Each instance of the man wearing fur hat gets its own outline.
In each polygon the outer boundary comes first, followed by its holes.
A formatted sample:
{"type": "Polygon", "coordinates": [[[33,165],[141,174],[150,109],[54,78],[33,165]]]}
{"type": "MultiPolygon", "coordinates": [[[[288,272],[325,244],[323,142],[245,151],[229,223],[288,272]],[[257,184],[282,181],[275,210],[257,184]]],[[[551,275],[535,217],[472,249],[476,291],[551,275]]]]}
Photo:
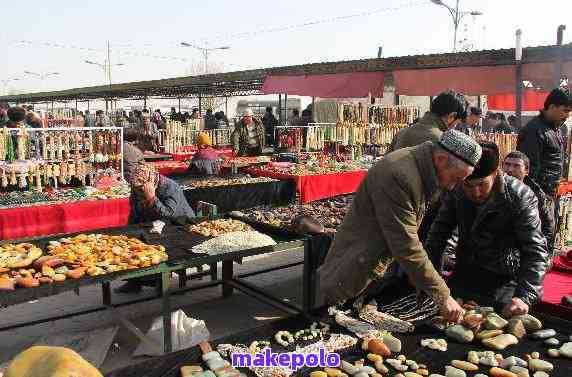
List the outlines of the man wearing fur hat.
{"type": "Polygon", "coordinates": [[[429,233],[425,246],[435,265],[439,265],[447,240],[454,228],[458,227],[459,237],[453,276],[447,282],[454,295],[465,299],[474,300],[485,306],[494,306],[508,316],[528,313],[529,307],[541,297],[543,281],[548,265],[547,243],[541,229],[536,195],[530,188],[515,178],[508,176],[499,170],[499,150],[495,143],[481,142],[482,156],[473,173],[452,192],[444,197],[442,205],[429,233]]]}
{"type": "Polygon", "coordinates": [[[258,156],[262,154],[262,151],[265,146],[265,130],[261,121],[254,117],[254,112],[250,109],[246,109],[241,120],[232,135],[233,147],[233,152],[238,156],[258,156]]]}

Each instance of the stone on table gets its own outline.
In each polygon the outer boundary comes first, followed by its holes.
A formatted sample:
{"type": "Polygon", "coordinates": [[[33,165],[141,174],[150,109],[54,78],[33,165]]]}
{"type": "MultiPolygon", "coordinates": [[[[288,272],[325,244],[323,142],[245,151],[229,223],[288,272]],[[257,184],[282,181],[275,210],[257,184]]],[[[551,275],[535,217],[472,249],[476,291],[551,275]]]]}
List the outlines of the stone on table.
{"type": "Polygon", "coordinates": [[[533,377],[549,377],[549,374],[545,372],[541,371],[538,371],[533,374],[533,377]]]}
{"type": "Polygon", "coordinates": [[[474,335],[472,331],[468,329],[461,325],[454,325],[447,328],[445,332],[446,336],[451,339],[460,343],[469,343],[474,339],[474,335]]]}
{"type": "Polygon", "coordinates": [[[494,313],[490,313],[486,318],[486,319],[483,325],[485,329],[490,330],[500,330],[507,326],[508,325],[508,321],[498,315],[498,314],[494,313]]]}
{"type": "Polygon", "coordinates": [[[485,339],[482,341],[483,345],[498,351],[503,350],[509,346],[514,345],[518,343],[518,339],[514,335],[510,334],[502,334],[492,338],[485,339]]]}
{"type": "Polygon", "coordinates": [[[510,371],[514,373],[519,377],[529,377],[529,370],[526,368],[525,368],[518,366],[514,366],[510,368],[510,371]]]}
{"type": "Polygon", "coordinates": [[[535,371],[551,372],[554,368],[553,364],[550,363],[546,361],[539,359],[530,359],[528,363],[528,369],[529,369],[534,372],[535,371]]]}
{"type": "Polygon", "coordinates": [[[500,364],[500,368],[508,370],[513,366],[527,367],[528,365],[526,361],[520,358],[514,356],[510,356],[510,357],[504,359],[500,364]]]}
{"type": "Polygon", "coordinates": [[[553,349],[548,349],[547,352],[548,356],[553,357],[551,358],[556,358],[560,357],[560,351],[557,349],[555,349],[551,348],[553,349]]]}
{"type": "Polygon", "coordinates": [[[466,372],[460,369],[450,366],[446,366],[446,371],[445,376],[448,377],[466,377],[466,372]]]}
{"type": "Polygon", "coordinates": [[[383,335],[383,343],[385,343],[392,353],[396,353],[401,352],[402,347],[401,340],[388,333],[383,335]]]}
{"type": "Polygon", "coordinates": [[[552,337],[554,337],[556,335],[556,331],[553,329],[542,329],[530,334],[530,337],[533,339],[546,339],[552,337]]]}
{"type": "Polygon", "coordinates": [[[465,371],[475,371],[479,369],[477,365],[474,364],[466,361],[458,360],[452,360],[451,365],[459,369],[461,369],[465,371]]]}
{"type": "Polygon", "coordinates": [[[526,315],[520,315],[512,317],[512,319],[517,319],[522,321],[527,331],[536,331],[541,329],[542,327],[542,323],[540,320],[533,316],[529,314],[524,314],[526,315]]]}
{"type": "Polygon", "coordinates": [[[476,335],[477,339],[481,340],[484,339],[491,338],[502,334],[504,332],[501,330],[483,330],[476,335]]]}
{"type": "Polygon", "coordinates": [[[559,351],[561,355],[568,358],[572,358],[572,342],[566,342],[568,343],[564,343],[560,348],[559,351]]]}
{"type": "Polygon", "coordinates": [[[558,339],[554,338],[548,338],[543,342],[545,345],[554,347],[559,345],[560,343],[560,341],[558,339]]]}
{"type": "Polygon", "coordinates": [[[475,351],[469,351],[468,353],[467,360],[472,363],[474,364],[478,364],[479,362],[479,356],[477,352],[475,351]]]}
{"type": "Polygon", "coordinates": [[[519,377],[514,373],[509,371],[501,368],[496,367],[492,367],[489,372],[492,377],[519,377]]]}
{"type": "Polygon", "coordinates": [[[517,319],[511,319],[508,324],[507,333],[509,333],[515,336],[519,339],[523,338],[526,334],[526,330],[524,325],[522,321],[517,319]]]}

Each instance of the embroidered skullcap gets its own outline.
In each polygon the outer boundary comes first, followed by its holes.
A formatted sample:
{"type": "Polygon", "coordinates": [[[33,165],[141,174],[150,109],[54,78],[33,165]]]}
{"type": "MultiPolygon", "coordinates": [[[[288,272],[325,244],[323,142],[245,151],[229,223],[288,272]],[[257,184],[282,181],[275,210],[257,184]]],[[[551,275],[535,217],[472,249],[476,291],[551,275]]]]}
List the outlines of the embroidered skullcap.
{"type": "Polygon", "coordinates": [[[493,174],[498,169],[499,165],[500,155],[498,147],[495,143],[488,141],[484,141],[479,143],[482,150],[482,154],[480,159],[473,172],[467,179],[477,179],[487,177],[493,174]]]}
{"type": "Polygon", "coordinates": [[[449,130],[444,132],[438,144],[445,150],[474,168],[480,160],[482,151],[480,145],[472,138],[462,132],[454,130],[449,130]]]}
{"type": "Polygon", "coordinates": [[[143,163],[137,165],[130,177],[129,182],[133,187],[141,187],[150,181],[157,182],[158,178],[158,172],[153,166],[143,163]]]}

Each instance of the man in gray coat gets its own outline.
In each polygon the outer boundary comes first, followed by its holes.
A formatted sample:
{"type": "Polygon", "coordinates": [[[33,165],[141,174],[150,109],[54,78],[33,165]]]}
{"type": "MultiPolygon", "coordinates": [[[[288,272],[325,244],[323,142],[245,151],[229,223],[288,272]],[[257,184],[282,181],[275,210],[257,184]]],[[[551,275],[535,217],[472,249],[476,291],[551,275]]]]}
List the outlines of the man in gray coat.
{"type": "Polygon", "coordinates": [[[463,310],[451,296],[447,286],[430,260],[418,237],[417,231],[428,205],[437,198],[439,189],[450,191],[472,172],[481,155],[480,146],[472,139],[458,131],[451,130],[446,132],[438,143],[427,142],[415,147],[402,149],[388,155],[373,167],[357,191],[351,207],[337,233],[324,263],[319,269],[318,304],[332,304],[342,302],[360,295],[379,283],[391,262],[395,260],[405,272],[411,282],[419,291],[423,291],[439,305],[443,316],[452,321],[458,320],[463,310]]]}

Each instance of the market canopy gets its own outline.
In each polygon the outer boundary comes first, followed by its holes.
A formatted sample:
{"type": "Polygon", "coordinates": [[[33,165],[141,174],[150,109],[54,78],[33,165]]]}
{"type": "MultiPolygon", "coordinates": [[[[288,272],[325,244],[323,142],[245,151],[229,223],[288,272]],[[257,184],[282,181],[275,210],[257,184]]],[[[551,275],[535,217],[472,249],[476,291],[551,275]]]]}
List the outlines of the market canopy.
{"type": "Polygon", "coordinates": [[[433,69],[402,70],[394,71],[393,73],[396,92],[401,95],[420,96],[435,96],[448,89],[452,89],[461,93],[469,95],[497,94],[510,93],[515,91],[515,67],[507,65],[505,66],[473,67],[457,67],[433,69]]]}
{"type": "MultiPolygon", "coordinates": [[[[468,95],[493,95],[514,93],[516,85],[516,65],[500,65],[498,66],[476,66],[440,68],[397,70],[393,72],[396,91],[399,95],[422,96],[435,96],[449,88],[468,95]]],[[[533,86],[547,89],[552,88],[556,70],[556,63],[531,63],[523,64],[523,80],[532,82],[533,86]]],[[[572,78],[572,63],[564,62],[562,68],[562,77],[572,78]]]]}
{"type": "Polygon", "coordinates": [[[262,87],[263,94],[284,94],[326,98],[362,98],[371,95],[377,97],[382,97],[384,89],[384,72],[355,72],[353,73],[327,74],[319,75],[293,75],[283,76],[271,75],[267,76],[262,87]]]}
{"type": "MultiPolygon", "coordinates": [[[[542,109],[544,105],[544,102],[549,93],[545,91],[537,90],[528,88],[523,92],[522,103],[522,111],[536,111],[542,109]]],[[[511,94],[501,94],[488,96],[487,101],[488,110],[511,111],[515,111],[516,107],[516,98],[514,94],[510,93],[511,94]]]]}

